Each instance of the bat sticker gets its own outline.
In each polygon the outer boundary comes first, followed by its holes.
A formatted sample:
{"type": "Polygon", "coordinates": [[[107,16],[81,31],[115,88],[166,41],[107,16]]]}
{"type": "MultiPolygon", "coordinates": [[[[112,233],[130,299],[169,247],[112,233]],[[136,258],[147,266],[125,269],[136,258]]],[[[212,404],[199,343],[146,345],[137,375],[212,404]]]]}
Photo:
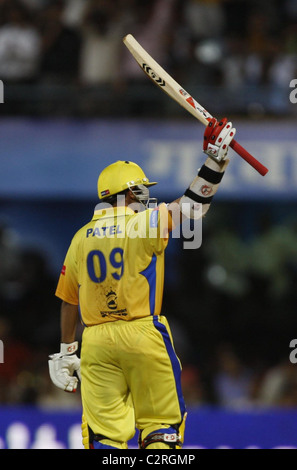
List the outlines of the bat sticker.
{"type": "Polygon", "coordinates": [[[166,84],[164,80],[155,73],[151,67],[144,63],[142,65],[143,70],[147,73],[147,75],[151,78],[160,86],[164,87],[166,84]]]}
{"type": "Polygon", "coordinates": [[[203,114],[206,119],[208,119],[212,117],[205,109],[201,107],[193,97],[189,96],[190,97],[185,100],[195,109],[196,109],[203,114]]]}

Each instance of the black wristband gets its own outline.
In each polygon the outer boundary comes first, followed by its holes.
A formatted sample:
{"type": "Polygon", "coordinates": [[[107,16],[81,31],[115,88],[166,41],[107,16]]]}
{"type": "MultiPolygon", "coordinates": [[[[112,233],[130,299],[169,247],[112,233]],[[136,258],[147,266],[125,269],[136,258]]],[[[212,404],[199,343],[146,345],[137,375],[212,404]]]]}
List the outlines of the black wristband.
{"type": "Polygon", "coordinates": [[[206,204],[210,204],[213,198],[213,196],[205,197],[203,197],[197,194],[190,189],[189,188],[185,191],[184,195],[188,197],[198,203],[206,204]]]}
{"type": "Polygon", "coordinates": [[[221,181],[224,175],[224,172],[218,172],[211,169],[205,165],[203,165],[199,171],[198,174],[198,176],[204,179],[208,182],[214,184],[219,184],[221,181]]]}

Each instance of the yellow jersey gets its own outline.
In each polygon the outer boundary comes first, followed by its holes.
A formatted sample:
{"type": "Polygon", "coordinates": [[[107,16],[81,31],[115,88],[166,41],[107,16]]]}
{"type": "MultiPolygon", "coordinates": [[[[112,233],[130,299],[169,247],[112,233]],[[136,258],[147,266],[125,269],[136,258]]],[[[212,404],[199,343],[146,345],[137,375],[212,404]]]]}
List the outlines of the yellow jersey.
{"type": "Polygon", "coordinates": [[[168,242],[168,226],[171,222],[166,204],[162,204],[155,208],[136,213],[129,207],[124,206],[99,209],[95,210],[92,220],[78,231],[74,236],[66,255],[56,290],[56,296],[71,304],[78,305],[82,323],[87,326],[118,320],[131,320],[161,313],[164,282],[164,251],[168,242]]]}

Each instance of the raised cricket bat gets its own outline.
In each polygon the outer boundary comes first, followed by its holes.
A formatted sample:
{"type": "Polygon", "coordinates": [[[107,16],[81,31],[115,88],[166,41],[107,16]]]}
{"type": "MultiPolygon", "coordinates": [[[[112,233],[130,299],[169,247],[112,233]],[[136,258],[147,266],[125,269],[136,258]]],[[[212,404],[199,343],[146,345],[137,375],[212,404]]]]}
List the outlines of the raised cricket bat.
{"type": "MultiPolygon", "coordinates": [[[[130,33],[124,37],[123,42],[140,66],[150,79],[172,98],[196,118],[206,126],[207,126],[209,121],[213,116],[202,106],[169,75],[148,53],[137,41],[130,33]]],[[[268,169],[264,166],[255,158],[241,146],[238,142],[233,139],[231,142],[230,147],[263,176],[268,172],[268,169]]]]}

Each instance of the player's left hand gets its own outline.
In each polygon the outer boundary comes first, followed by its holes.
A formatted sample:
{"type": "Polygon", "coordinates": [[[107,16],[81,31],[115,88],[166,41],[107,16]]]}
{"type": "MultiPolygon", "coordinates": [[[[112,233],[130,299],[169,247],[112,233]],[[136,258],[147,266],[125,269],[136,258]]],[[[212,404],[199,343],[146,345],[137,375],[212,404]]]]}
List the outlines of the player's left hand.
{"type": "Polygon", "coordinates": [[[234,137],[236,133],[236,129],[232,127],[232,122],[228,122],[228,118],[224,118],[219,122],[213,117],[209,122],[204,133],[204,137],[203,148],[204,152],[210,157],[217,162],[222,162],[220,161],[225,160],[228,152],[229,146],[234,137]]]}
{"type": "Polygon", "coordinates": [[[60,352],[50,355],[48,363],[49,365],[49,371],[50,377],[53,383],[59,388],[65,391],[70,392],[75,392],[78,384],[78,380],[81,380],[80,367],[80,360],[75,353],[78,348],[78,342],[74,342],[69,344],[61,343],[60,352]]]}

